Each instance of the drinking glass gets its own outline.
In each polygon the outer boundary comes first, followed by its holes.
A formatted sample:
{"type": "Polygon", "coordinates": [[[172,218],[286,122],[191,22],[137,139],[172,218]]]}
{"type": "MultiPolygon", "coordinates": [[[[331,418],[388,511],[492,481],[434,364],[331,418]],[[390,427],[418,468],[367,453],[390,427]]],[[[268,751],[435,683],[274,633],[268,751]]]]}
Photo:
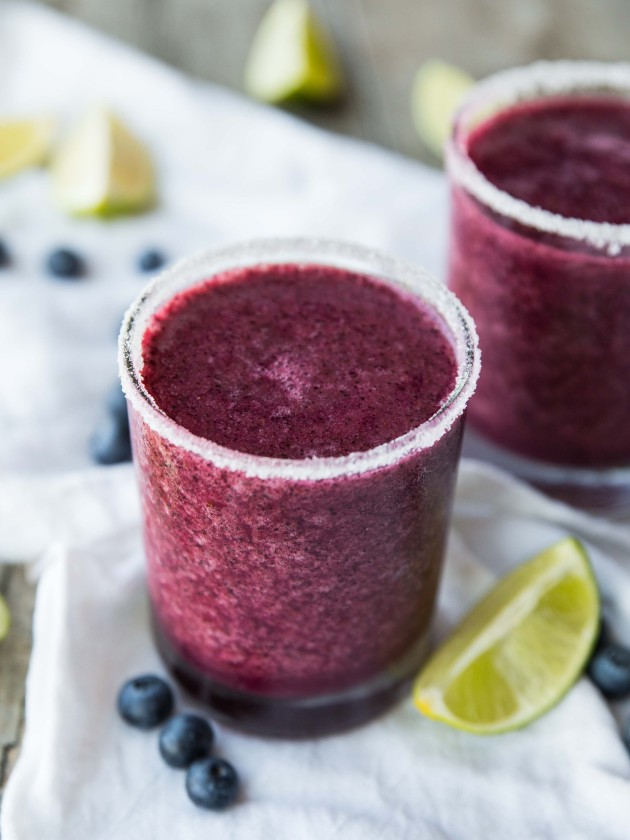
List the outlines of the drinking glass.
{"type": "Polygon", "coordinates": [[[185,260],[153,280],[127,313],[120,337],[120,373],[129,404],[135,467],[141,493],[149,590],[155,639],[166,665],[186,689],[208,705],[218,719],[250,732],[291,737],[318,735],[350,727],[379,714],[403,695],[424,658],[442,562],[461,442],[465,407],[477,381],[480,360],[473,323],[453,294],[421,269],[357,246],[311,240],[269,240],[241,244],[185,260]],[[142,340],[150,320],[177,294],[225,271],[240,267],[275,264],[324,265],[366,274],[418,298],[433,312],[454,350],[457,364],[457,383],[443,406],[427,422],[376,448],[339,457],[281,459],[241,453],[190,433],[161,410],[143,384],[142,340]]]}
{"type": "Polygon", "coordinates": [[[604,223],[558,215],[515,198],[488,181],[469,156],[468,143],[471,133],[486,121],[518,103],[565,95],[630,97],[630,65],[564,61],[540,63],[499,73],[475,85],[457,114],[446,156],[451,188],[451,216],[448,284],[468,308],[477,326],[484,359],[483,373],[469,409],[466,451],[487,458],[567,501],[612,513],[626,510],[630,501],[630,231],[630,225],[604,223]]]}

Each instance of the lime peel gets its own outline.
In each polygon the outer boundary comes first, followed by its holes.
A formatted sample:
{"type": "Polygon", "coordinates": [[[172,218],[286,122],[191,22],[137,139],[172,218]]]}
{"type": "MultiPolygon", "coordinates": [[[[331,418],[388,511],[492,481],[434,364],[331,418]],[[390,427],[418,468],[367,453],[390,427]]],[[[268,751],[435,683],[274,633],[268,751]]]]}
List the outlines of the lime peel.
{"type": "Polygon", "coordinates": [[[313,12],[306,0],[275,0],[267,11],[260,24],[253,41],[245,70],[244,81],[245,90],[256,99],[272,104],[280,104],[294,100],[321,104],[335,102],[341,97],[344,87],[342,70],[332,40],[313,12]]]}
{"type": "Polygon", "coordinates": [[[419,710],[428,717],[476,734],[492,734],[520,728],[541,715],[560,700],[581,674],[596,640],[599,623],[599,597],[596,583],[585,548],[576,538],[566,538],[522,565],[504,578],[479,602],[432,657],[416,680],[413,697],[419,710]]]}
{"type": "Polygon", "coordinates": [[[16,174],[27,168],[39,166],[45,163],[49,153],[56,129],[56,123],[54,119],[46,117],[41,118],[0,121],[0,179],[16,174]]]}
{"type": "Polygon", "coordinates": [[[105,108],[95,108],[88,112],[71,133],[55,155],[52,169],[54,194],[60,206],[67,212],[74,215],[114,216],[148,209],[155,203],[155,179],[153,166],[147,149],[127,128],[118,117],[105,108]]]}
{"type": "Polygon", "coordinates": [[[456,66],[440,60],[433,59],[424,63],[418,70],[413,83],[411,102],[412,119],[422,141],[437,157],[442,158],[444,146],[449,136],[454,115],[463,98],[474,82],[471,76],[456,66]]]}

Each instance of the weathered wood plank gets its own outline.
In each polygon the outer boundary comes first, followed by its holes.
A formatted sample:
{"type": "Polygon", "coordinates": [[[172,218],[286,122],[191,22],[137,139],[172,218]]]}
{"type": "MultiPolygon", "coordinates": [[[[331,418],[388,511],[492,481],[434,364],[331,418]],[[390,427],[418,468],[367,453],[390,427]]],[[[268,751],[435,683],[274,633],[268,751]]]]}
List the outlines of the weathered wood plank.
{"type": "Polygon", "coordinates": [[[368,25],[359,0],[346,0],[340,3],[336,0],[310,0],[331,32],[338,50],[348,82],[348,97],[338,112],[328,110],[319,115],[312,110],[304,114],[307,119],[325,128],[365,139],[395,149],[395,136],[388,122],[384,99],[384,94],[377,67],[373,63],[368,36],[368,25]]]}
{"type": "Polygon", "coordinates": [[[6,599],[12,614],[12,623],[8,636],[0,645],[0,797],[16,758],[23,728],[25,683],[32,643],[32,619],[35,596],[35,587],[27,581],[24,568],[19,566],[0,566],[0,591],[6,599]]]}

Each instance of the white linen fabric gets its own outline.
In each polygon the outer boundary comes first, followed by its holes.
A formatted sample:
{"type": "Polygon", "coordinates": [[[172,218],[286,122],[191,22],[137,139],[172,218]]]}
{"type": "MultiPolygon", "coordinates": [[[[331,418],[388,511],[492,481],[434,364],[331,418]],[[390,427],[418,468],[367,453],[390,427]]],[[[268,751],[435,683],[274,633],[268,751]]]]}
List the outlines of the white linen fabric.
{"type": "MultiPolygon", "coordinates": [[[[52,207],[44,174],[30,172],[1,186],[0,229],[14,253],[14,267],[0,277],[0,559],[32,562],[41,573],[34,621],[35,641],[28,681],[25,740],[5,795],[0,821],[3,840],[192,840],[209,836],[231,840],[416,840],[474,840],[491,837],[506,840],[626,840],[630,824],[630,760],[617,732],[624,708],[611,709],[584,678],[550,714],[520,732],[485,739],[460,733],[420,717],[409,701],[364,728],[340,736],[294,743],[255,738],[220,728],[217,750],[236,765],[244,784],[240,803],[222,815],[199,811],[186,798],[182,773],[165,767],[157,752],[157,735],[133,731],[119,720],[114,709],[119,684],[134,673],[162,669],[149,635],[135,484],[130,466],[90,469],[86,441],[102,410],[103,394],[116,376],[114,332],[122,311],[143,285],[133,261],[145,245],[160,245],[174,257],[213,244],[260,235],[318,235],[355,240],[420,262],[436,274],[444,274],[446,191],[442,175],[374,148],[326,134],[216,88],[195,82],[60,16],[29,4],[6,2],[0,8],[0,114],[49,111],[69,117],[93,100],[107,100],[151,143],[161,176],[162,202],[155,214],[109,223],[67,221],[52,207]],[[89,258],[91,276],[80,284],[57,284],[44,277],[40,266],[47,250],[58,243],[74,246],[89,258]]],[[[453,526],[435,626],[439,639],[497,576],[567,532],[586,541],[619,636],[630,643],[630,528],[598,520],[549,500],[489,466],[465,460],[460,471],[453,526]]]]}

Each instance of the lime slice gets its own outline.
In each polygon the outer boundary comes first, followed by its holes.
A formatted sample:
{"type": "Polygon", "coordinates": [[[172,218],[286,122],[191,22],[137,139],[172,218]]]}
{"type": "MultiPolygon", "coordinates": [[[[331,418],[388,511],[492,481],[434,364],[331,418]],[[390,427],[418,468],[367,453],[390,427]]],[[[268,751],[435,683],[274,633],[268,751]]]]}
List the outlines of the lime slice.
{"type": "Polygon", "coordinates": [[[5,121],[0,122],[0,179],[9,176],[29,167],[41,165],[46,160],[51,144],[55,129],[55,124],[54,120],[46,118],[5,121]]]}
{"type": "Polygon", "coordinates": [[[437,60],[430,60],[421,66],[417,73],[413,84],[411,105],[413,121],[420,137],[426,146],[438,157],[442,158],[444,145],[450,133],[453,116],[462,99],[473,83],[473,78],[456,66],[437,60]]]}
{"type": "Polygon", "coordinates": [[[275,0],[265,15],[254,38],[245,70],[244,82],[246,91],[255,98],[275,105],[290,100],[320,103],[327,103],[338,100],[343,90],[342,71],[330,37],[315,17],[306,0],[275,0]]]}
{"type": "Polygon", "coordinates": [[[585,548],[575,538],[566,538],[522,565],[501,580],[474,608],[432,657],[417,679],[414,689],[414,700],[420,711],[432,718],[476,734],[492,734],[517,729],[537,718],[559,701],[582,672],[596,639],[599,623],[599,594],[585,548]]]}
{"type": "Polygon", "coordinates": [[[6,637],[9,631],[11,621],[10,612],[7,604],[3,597],[0,594],[0,642],[6,637]]]}
{"type": "Polygon", "coordinates": [[[151,206],[155,199],[154,169],[148,152],[116,116],[104,109],[95,109],[87,114],[66,140],[58,151],[53,162],[53,187],[56,198],[63,210],[76,215],[111,215],[141,211],[151,206]]]}

